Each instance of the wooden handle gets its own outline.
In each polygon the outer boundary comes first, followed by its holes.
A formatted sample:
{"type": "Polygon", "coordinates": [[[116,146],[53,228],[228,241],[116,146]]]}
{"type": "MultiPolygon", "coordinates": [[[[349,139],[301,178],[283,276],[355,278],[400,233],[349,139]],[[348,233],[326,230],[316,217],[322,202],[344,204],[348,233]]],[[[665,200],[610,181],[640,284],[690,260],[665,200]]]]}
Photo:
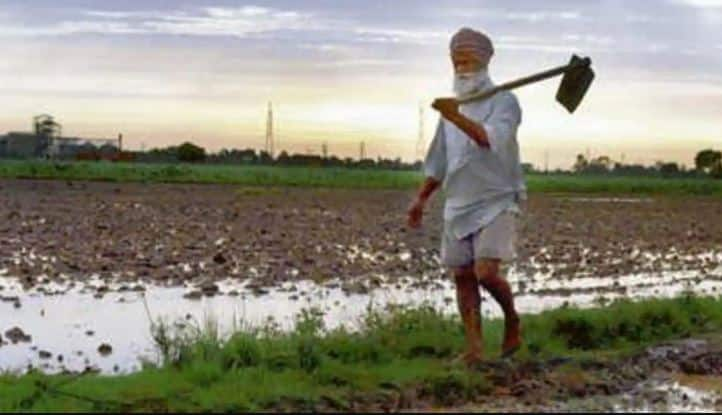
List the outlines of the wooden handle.
{"type": "Polygon", "coordinates": [[[466,103],[474,101],[483,100],[488,98],[503,90],[509,90],[533,83],[563,74],[573,69],[583,66],[587,66],[591,65],[591,59],[587,57],[576,60],[573,58],[571,63],[545,71],[499,85],[489,90],[473,94],[456,100],[460,103],[466,103]]]}

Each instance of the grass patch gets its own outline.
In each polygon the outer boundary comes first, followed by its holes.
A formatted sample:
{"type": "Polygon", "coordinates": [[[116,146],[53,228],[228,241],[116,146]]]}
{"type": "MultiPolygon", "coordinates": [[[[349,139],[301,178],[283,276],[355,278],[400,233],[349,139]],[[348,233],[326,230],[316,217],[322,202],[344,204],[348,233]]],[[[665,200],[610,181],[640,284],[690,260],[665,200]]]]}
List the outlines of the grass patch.
{"type": "Polygon", "coordinates": [[[413,188],[421,182],[421,175],[416,171],[392,171],[337,168],[287,167],[189,164],[154,164],[132,163],[88,162],[55,163],[42,161],[12,161],[2,160],[0,164],[0,177],[17,178],[104,181],[117,182],[233,184],[247,186],[268,186],[350,188],[413,188]]]}
{"type": "MultiPolygon", "coordinates": [[[[423,180],[422,173],[415,171],[390,171],[370,169],[253,166],[231,165],[175,164],[115,163],[107,162],[69,162],[59,163],[37,161],[0,160],[0,178],[13,178],[159,183],[205,183],[230,184],[244,186],[322,187],[329,188],[410,189],[416,188],[423,180]]],[[[595,194],[657,194],[722,196],[722,181],[705,178],[690,178],[619,177],[556,175],[526,175],[527,183],[530,192],[549,192],[595,194]]],[[[263,193],[245,188],[240,192],[251,195],[259,195],[263,193]]]]}
{"type": "MultiPolygon", "coordinates": [[[[383,311],[369,310],[358,331],[325,330],[319,311],[308,310],[298,315],[295,331],[281,332],[273,327],[240,329],[228,338],[221,338],[213,324],[182,331],[172,331],[167,324],[155,324],[153,333],[165,358],[162,367],[149,366],[135,374],[111,377],[95,375],[79,376],[47,376],[39,373],[0,376],[0,411],[201,411],[314,410],[349,410],[355,402],[382,401],[410,389],[440,405],[452,405],[489,392],[492,386],[483,374],[471,372],[448,363],[463,348],[463,334],[456,317],[442,315],[432,308],[423,306],[415,308],[392,307],[383,311]]],[[[639,302],[619,301],[603,308],[585,309],[564,308],[523,317],[526,345],[517,358],[522,361],[561,356],[583,359],[592,356],[614,358],[660,341],[722,330],[722,298],[703,298],[683,296],[675,299],[658,299],[639,302]]],[[[502,321],[485,322],[487,353],[498,357],[502,321]]]]}

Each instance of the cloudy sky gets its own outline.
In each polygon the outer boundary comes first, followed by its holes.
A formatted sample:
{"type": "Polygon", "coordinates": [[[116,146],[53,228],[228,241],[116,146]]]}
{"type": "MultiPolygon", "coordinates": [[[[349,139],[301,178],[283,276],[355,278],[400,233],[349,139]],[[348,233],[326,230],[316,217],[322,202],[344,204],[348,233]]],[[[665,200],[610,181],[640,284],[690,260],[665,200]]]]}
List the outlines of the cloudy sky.
{"type": "MultiPolygon", "coordinates": [[[[451,74],[447,48],[450,35],[461,26],[470,26],[489,33],[498,51],[491,65],[491,78],[499,82],[565,63],[573,53],[591,56],[598,77],[578,111],[570,116],[554,100],[557,80],[517,90],[525,116],[519,137],[524,159],[541,166],[547,153],[550,167],[571,165],[575,154],[586,151],[646,163],[666,158],[690,165],[697,149],[722,146],[722,0],[686,0],[514,1],[510,0],[362,1],[322,0],[306,1],[58,0],[0,0],[0,131],[28,130],[32,115],[50,112],[63,123],[66,135],[112,138],[122,131],[130,148],[163,146],[191,139],[209,148],[263,146],[267,101],[273,101],[279,146],[285,150],[320,152],[324,141],[332,153],[357,156],[360,141],[366,141],[367,155],[413,159],[418,134],[419,104],[427,108],[433,97],[450,94],[451,74]]],[[[427,142],[438,117],[428,108],[424,118],[427,142]]]]}

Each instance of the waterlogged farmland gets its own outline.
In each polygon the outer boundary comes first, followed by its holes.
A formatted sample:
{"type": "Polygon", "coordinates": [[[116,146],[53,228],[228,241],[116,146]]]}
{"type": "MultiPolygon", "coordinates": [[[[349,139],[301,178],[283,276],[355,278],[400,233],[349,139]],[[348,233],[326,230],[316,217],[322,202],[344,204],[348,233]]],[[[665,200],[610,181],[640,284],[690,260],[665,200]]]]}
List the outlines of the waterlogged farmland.
{"type": "MultiPolygon", "coordinates": [[[[89,182],[70,180],[3,180],[0,185],[3,202],[0,206],[0,361],[1,369],[22,374],[35,367],[47,373],[101,372],[108,375],[139,373],[147,363],[162,365],[168,358],[158,346],[158,325],[172,331],[211,329],[222,338],[249,327],[269,327],[292,334],[300,317],[311,309],[324,333],[366,331],[370,311],[389,311],[390,305],[427,306],[450,319],[456,311],[454,287],[439,265],[438,248],[441,225],[441,200],[435,199],[420,231],[405,227],[405,210],[414,194],[410,189],[367,189],[239,186],[233,185],[89,182]]],[[[549,310],[572,307],[597,308],[621,299],[677,298],[691,294],[718,297],[722,289],[722,208],[719,198],[657,194],[555,194],[531,192],[521,224],[518,260],[505,269],[521,312],[530,316],[549,310]]],[[[671,325],[669,331],[647,333],[645,339],[628,339],[630,345],[706,332],[711,328],[659,313],[648,318],[671,325]]],[[[586,332],[581,326],[563,326],[555,333],[552,326],[532,328],[522,358],[533,358],[535,351],[548,354],[551,337],[563,342],[567,327],[586,332]]],[[[493,358],[498,344],[500,309],[485,296],[482,309],[487,325],[489,353],[493,358]]],[[[624,391],[647,405],[652,401],[643,397],[659,385],[671,385],[670,379],[655,379],[637,398],[632,387],[624,391]]],[[[443,355],[461,346],[460,329],[452,323],[454,342],[442,347],[443,355]]],[[[615,400],[604,404],[608,408],[640,405],[615,400]]],[[[578,346],[575,334],[558,352],[578,346]]],[[[647,317],[634,316],[629,324],[639,324],[647,317]]],[[[715,405],[714,393],[701,406],[715,405]]],[[[714,375],[714,362],[702,372],[714,375]]]]}

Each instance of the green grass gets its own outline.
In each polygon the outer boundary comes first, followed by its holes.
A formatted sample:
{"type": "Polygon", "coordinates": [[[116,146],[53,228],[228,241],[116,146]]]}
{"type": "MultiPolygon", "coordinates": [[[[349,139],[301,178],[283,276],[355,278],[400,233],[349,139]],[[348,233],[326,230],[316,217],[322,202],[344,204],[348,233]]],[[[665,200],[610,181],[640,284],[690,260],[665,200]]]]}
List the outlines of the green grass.
{"type": "Polygon", "coordinates": [[[56,164],[38,161],[0,161],[0,177],[72,180],[92,180],[118,182],[212,183],[257,186],[290,186],[344,188],[412,188],[419,184],[421,179],[419,173],[410,171],[392,171],[332,168],[252,166],[174,164],[111,163],[107,162],[79,162],[56,164]]]}
{"type": "MultiPolygon", "coordinates": [[[[250,186],[288,186],[344,188],[399,189],[413,189],[423,181],[422,173],[415,171],[391,171],[336,168],[290,167],[215,165],[118,163],[100,162],[77,162],[57,164],[49,162],[0,160],[0,178],[58,179],[63,180],[92,180],[118,182],[216,183],[250,186]]],[[[640,177],[600,177],[553,175],[528,175],[526,179],[530,192],[638,194],[712,195],[722,197],[722,180],[698,178],[693,179],[640,177]]]]}
{"type": "Polygon", "coordinates": [[[648,195],[661,194],[670,195],[722,196],[722,180],[716,180],[708,178],[677,178],[643,177],[586,176],[559,175],[526,175],[528,189],[533,192],[557,193],[608,194],[631,195],[648,195]]]}
{"type": "MultiPolygon", "coordinates": [[[[471,372],[447,362],[463,349],[463,334],[458,320],[426,307],[411,309],[395,307],[381,312],[369,311],[358,331],[324,330],[320,313],[311,309],[298,316],[295,330],[287,334],[270,325],[260,329],[244,328],[223,340],[213,324],[180,332],[170,331],[171,325],[155,324],[153,334],[166,359],[162,367],[148,366],[138,373],[113,377],[94,375],[72,376],[47,376],[39,373],[0,376],[0,411],[200,411],[304,410],[323,409],[347,410],[355,403],[387,399],[393,391],[414,390],[439,405],[448,405],[491,392],[492,384],[483,373],[471,372]]],[[[526,345],[517,358],[522,361],[564,356],[578,359],[615,359],[660,341],[719,331],[722,327],[722,298],[700,298],[684,296],[677,299],[615,302],[604,308],[582,310],[570,308],[523,316],[526,345]]],[[[488,356],[498,356],[502,321],[484,322],[488,356]]]]}

